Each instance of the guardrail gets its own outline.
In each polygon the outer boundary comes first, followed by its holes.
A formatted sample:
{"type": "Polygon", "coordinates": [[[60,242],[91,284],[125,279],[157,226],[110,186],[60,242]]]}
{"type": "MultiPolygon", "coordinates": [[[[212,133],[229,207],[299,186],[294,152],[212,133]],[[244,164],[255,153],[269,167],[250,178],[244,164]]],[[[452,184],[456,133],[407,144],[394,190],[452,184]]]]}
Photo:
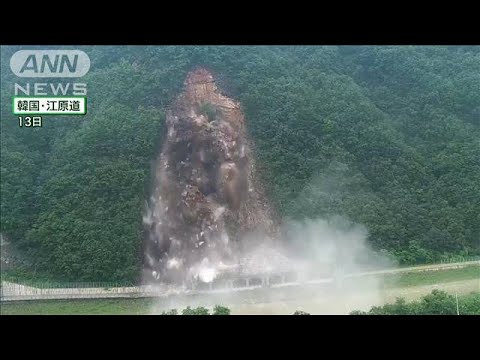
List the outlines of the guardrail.
{"type": "Polygon", "coordinates": [[[27,280],[17,278],[8,276],[1,280],[2,281],[39,289],[51,289],[90,288],[101,288],[106,289],[126,287],[135,287],[139,285],[132,282],[65,282],[59,283],[59,282],[27,280]]]}
{"type": "Polygon", "coordinates": [[[453,257],[448,259],[444,259],[440,261],[440,265],[441,264],[460,263],[476,261],[480,261],[480,256],[471,256],[467,257],[453,257]]]}

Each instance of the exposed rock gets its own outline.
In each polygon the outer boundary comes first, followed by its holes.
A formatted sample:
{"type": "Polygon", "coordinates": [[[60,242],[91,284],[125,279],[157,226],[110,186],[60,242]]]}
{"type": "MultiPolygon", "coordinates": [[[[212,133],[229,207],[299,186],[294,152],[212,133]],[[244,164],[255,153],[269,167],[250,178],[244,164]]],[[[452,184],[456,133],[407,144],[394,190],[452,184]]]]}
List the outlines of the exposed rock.
{"type": "Polygon", "coordinates": [[[185,89],[166,114],[167,136],[156,164],[156,186],[144,220],[148,231],[145,265],[154,278],[158,278],[162,281],[179,281],[200,274],[205,278],[211,278],[213,273],[209,269],[216,265],[235,261],[238,242],[246,232],[260,231],[273,237],[275,230],[270,208],[254,179],[255,167],[245,128],[245,121],[240,104],[220,93],[211,74],[202,68],[189,73],[185,82],[185,89]],[[169,266],[174,258],[176,266],[169,266]]]}

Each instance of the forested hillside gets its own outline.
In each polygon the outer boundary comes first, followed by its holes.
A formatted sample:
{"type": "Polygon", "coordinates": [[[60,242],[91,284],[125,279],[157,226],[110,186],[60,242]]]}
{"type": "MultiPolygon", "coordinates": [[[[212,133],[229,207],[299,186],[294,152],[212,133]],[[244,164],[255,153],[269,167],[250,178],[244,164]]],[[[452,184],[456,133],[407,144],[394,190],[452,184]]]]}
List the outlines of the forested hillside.
{"type": "Polygon", "coordinates": [[[242,104],[260,172],[267,194],[279,216],[300,219],[341,215],[368,228],[370,243],[374,249],[386,251],[403,263],[419,263],[438,260],[443,256],[478,254],[480,249],[480,47],[360,46],[311,46],[259,47],[231,46],[99,47],[80,47],[91,59],[90,73],[79,80],[88,84],[88,114],[84,117],[45,116],[42,128],[20,128],[11,108],[13,84],[24,80],[14,76],[9,67],[10,56],[21,47],[1,47],[1,233],[31,261],[34,268],[63,280],[135,280],[141,272],[142,216],[151,181],[151,166],[162,142],[166,108],[180,91],[187,72],[198,66],[206,67],[215,75],[219,87],[242,104]]]}

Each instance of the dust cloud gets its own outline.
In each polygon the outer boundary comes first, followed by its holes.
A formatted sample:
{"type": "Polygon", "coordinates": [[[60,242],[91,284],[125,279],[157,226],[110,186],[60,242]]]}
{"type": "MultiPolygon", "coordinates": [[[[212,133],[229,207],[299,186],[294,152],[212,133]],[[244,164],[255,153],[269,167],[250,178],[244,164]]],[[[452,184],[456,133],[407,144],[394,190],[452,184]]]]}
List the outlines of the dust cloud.
{"type": "Polygon", "coordinates": [[[253,274],[269,272],[273,273],[287,270],[296,274],[297,283],[280,287],[270,287],[214,293],[194,294],[185,293],[181,295],[160,297],[152,308],[152,314],[159,314],[164,311],[174,308],[180,310],[188,306],[193,307],[203,306],[211,309],[216,305],[228,306],[234,314],[293,314],[297,309],[313,314],[347,314],[353,310],[369,308],[383,303],[385,299],[385,291],[382,278],[373,276],[349,277],[354,274],[394,267],[394,263],[371,249],[367,243],[367,231],[363,226],[352,223],[341,217],[335,217],[330,219],[310,219],[299,221],[286,220],[281,227],[282,241],[276,241],[259,233],[253,233],[246,236],[241,250],[237,258],[239,262],[246,258],[245,268],[253,274]],[[311,280],[321,280],[317,284],[311,280]]]}
{"type": "MultiPolygon", "coordinates": [[[[387,260],[370,249],[367,242],[368,233],[364,227],[339,217],[325,219],[281,220],[276,218],[257,176],[253,149],[247,134],[244,115],[240,103],[223,95],[216,85],[213,75],[204,69],[196,69],[187,75],[184,90],[173,103],[166,116],[167,135],[154,167],[155,185],[143,219],[146,232],[144,281],[157,291],[159,300],[152,311],[156,313],[163,309],[199,306],[211,307],[217,304],[230,307],[234,313],[284,313],[302,310],[313,313],[345,313],[364,304],[372,305],[381,300],[382,284],[378,277],[351,277],[362,272],[393,266],[387,260]]],[[[330,185],[339,181],[313,182],[302,191],[301,196],[313,196],[315,191],[331,194],[334,190],[330,185]]],[[[346,180],[350,176],[339,176],[346,180]]]]}

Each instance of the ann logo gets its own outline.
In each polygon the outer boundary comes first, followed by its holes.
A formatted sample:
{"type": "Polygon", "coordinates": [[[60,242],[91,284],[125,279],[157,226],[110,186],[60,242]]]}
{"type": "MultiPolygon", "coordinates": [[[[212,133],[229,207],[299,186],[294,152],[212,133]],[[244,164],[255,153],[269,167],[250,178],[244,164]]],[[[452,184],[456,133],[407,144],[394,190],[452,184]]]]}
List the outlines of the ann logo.
{"type": "Polygon", "coordinates": [[[90,67],[90,60],[87,54],[79,50],[20,50],[13,55],[10,61],[10,66],[14,74],[20,77],[62,77],[66,78],[73,77],[82,77],[87,73],[90,67]]]}
{"type": "Polygon", "coordinates": [[[24,64],[20,70],[21,75],[26,71],[32,70],[35,73],[44,73],[47,66],[50,73],[63,73],[66,67],[70,73],[75,73],[78,63],[78,59],[79,55],[77,54],[73,56],[73,62],[69,55],[55,55],[53,62],[51,57],[47,54],[42,56],[40,66],[39,66],[36,55],[32,54],[27,57],[27,58],[24,64]]]}

